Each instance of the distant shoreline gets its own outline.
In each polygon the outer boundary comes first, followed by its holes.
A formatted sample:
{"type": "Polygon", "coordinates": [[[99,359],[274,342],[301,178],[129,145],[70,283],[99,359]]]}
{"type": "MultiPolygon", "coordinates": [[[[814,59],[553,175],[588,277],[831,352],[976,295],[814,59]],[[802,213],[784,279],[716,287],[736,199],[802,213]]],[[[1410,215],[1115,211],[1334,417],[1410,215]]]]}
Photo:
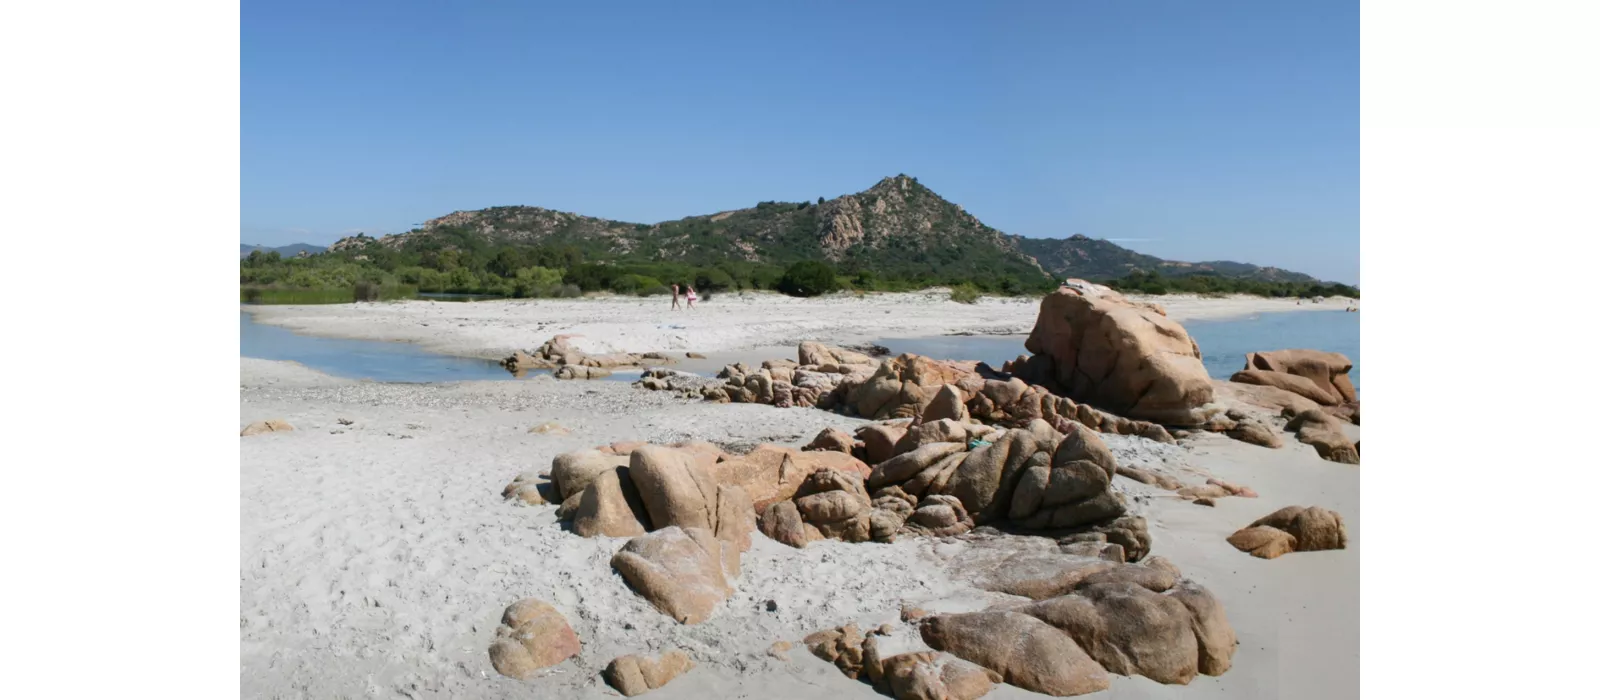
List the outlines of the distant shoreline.
{"type": "MultiPolygon", "coordinates": [[[[677,352],[728,353],[794,345],[803,340],[856,344],[888,337],[932,337],[954,335],[1012,335],[1029,333],[1037,316],[1038,297],[985,297],[973,305],[950,302],[947,291],[935,289],[911,293],[843,294],[804,299],[765,292],[723,293],[691,310],[671,311],[669,299],[658,297],[605,296],[576,299],[516,299],[461,302],[414,300],[353,304],[299,305],[240,305],[256,322],[283,327],[300,334],[338,338],[414,343],[435,353],[496,361],[519,349],[531,349],[557,334],[580,334],[579,346],[594,352],[677,352]]],[[[1239,295],[1225,297],[1131,295],[1132,299],[1158,303],[1174,321],[1223,320],[1263,313],[1325,311],[1343,312],[1354,300],[1336,297],[1317,303],[1239,295]]]]}

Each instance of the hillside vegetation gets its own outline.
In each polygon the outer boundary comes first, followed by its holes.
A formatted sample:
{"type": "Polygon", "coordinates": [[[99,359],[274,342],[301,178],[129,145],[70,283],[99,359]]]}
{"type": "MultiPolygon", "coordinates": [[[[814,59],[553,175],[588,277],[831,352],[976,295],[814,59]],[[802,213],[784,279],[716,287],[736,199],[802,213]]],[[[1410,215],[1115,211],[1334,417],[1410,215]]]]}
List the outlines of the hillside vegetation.
{"type": "Polygon", "coordinates": [[[780,289],[803,296],[838,289],[893,291],[949,285],[991,294],[1039,293],[1070,277],[1144,285],[1150,273],[1164,280],[1199,278],[1204,285],[1256,282],[1239,288],[1254,293],[1294,294],[1319,283],[1309,276],[1237,262],[1176,263],[1131,251],[1106,241],[1079,236],[1063,239],[1033,239],[1001,233],[906,175],[884,179],[865,192],[811,202],[762,202],[751,208],[651,224],[622,222],[533,207],[513,206],[457,212],[429,221],[415,231],[376,238],[363,235],[342,239],[321,254],[292,258],[257,250],[240,261],[242,289],[352,289],[358,284],[414,287],[425,292],[481,293],[508,296],[566,296],[602,290],[626,294],[664,294],[671,283],[692,284],[703,293],[740,289],[780,289]]]}

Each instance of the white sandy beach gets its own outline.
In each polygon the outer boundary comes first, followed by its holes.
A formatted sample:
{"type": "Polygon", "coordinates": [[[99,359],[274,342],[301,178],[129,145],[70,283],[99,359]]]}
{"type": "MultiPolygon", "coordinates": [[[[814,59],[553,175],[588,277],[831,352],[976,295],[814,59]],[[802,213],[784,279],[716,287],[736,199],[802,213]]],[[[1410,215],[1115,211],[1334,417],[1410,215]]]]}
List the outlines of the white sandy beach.
{"type": "MultiPolygon", "coordinates": [[[[532,349],[556,334],[581,334],[577,346],[589,352],[697,351],[705,354],[792,347],[805,339],[836,343],[866,342],[889,337],[921,337],[954,334],[1026,334],[1036,321],[1038,297],[984,298],[974,305],[949,302],[947,291],[931,290],[917,293],[839,294],[807,300],[764,292],[720,294],[690,310],[671,311],[668,297],[599,297],[569,300],[548,299],[451,302],[420,300],[375,303],[291,306],[241,306],[258,321],[313,335],[358,339],[410,342],[439,353],[500,360],[518,349],[532,349]]],[[[1352,300],[1335,297],[1319,303],[1245,296],[1203,298],[1187,294],[1135,298],[1160,304],[1177,321],[1229,318],[1278,311],[1344,311],[1352,300]]]]}
{"type": "MultiPolygon", "coordinates": [[[[338,380],[291,363],[241,359],[240,420],[284,419],[295,431],[241,438],[241,693],[246,697],[619,697],[598,674],[617,655],[683,648],[699,666],[648,697],[882,698],[797,645],[786,662],[765,654],[771,644],[846,623],[896,623],[896,642],[923,649],[910,626],[898,622],[903,602],[940,610],[978,609],[995,597],[954,576],[947,565],[970,546],[957,539],[903,539],[893,544],[818,542],[798,551],[757,535],[733,594],[703,625],[678,625],[632,593],[607,562],[625,540],[577,537],[557,525],[553,506],[522,506],[501,500],[501,488],[521,471],[545,469],[557,453],[622,440],[804,444],[827,425],[850,429],[864,421],[819,410],[691,401],[614,382],[527,380],[414,385],[338,380]],[[502,609],[525,596],[550,601],[567,618],[584,644],[581,654],[524,683],[498,675],[486,654],[502,609]],[[569,428],[571,435],[531,434],[527,428],[550,420],[569,428]]],[[[1178,446],[1107,435],[1120,463],[1157,470],[1197,484],[1212,475],[1255,488],[1260,498],[1223,498],[1211,509],[1120,477],[1114,483],[1150,522],[1154,554],[1168,558],[1221,599],[1240,641],[1230,672],[1170,687],[1139,677],[1114,677],[1111,689],[1089,698],[1346,698],[1359,693],[1359,467],[1328,462],[1291,438],[1276,451],[1205,433],[1178,446]],[[1286,505],[1317,505],[1340,512],[1349,530],[1349,549],[1257,559],[1234,549],[1224,538],[1255,519],[1286,505]]],[[[493,357],[564,332],[581,332],[602,349],[735,351],[817,338],[828,342],[960,332],[1027,332],[1038,308],[1033,300],[990,300],[968,307],[928,293],[803,301],[768,295],[722,296],[693,313],[668,316],[660,299],[450,303],[419,302],[255,309],[260,320],[318,334],[411,341],[452,354],[493,357]]],[[[1297,307],[1290,301],[1162,298],[1174,318],[1215,318],[1257,311],[1346,307],[1342,300],[1297,307]]],[[[999,684],[987,698],[1043,697],[999,684]]]]}

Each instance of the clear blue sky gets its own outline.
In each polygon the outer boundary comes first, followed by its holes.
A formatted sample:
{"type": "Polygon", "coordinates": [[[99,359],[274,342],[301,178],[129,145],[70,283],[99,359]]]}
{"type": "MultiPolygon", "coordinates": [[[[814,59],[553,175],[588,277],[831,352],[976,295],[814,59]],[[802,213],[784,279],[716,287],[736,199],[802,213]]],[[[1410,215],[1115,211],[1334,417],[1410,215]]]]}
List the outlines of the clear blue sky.
{"type": "Polygon", "coordinates": [[[245,0],[242,7],[241,240],[250,243],[328,242],[345,234],[396,232],[455,210],[520,203],[640,223],[859,191],[886,176],[905,172],[1003,232],[1042,237],[1080,233],[1181,260],[1230,259],[1290,268],[1337,281],[1359,283],[1359,8],[1356,2],[1217,1],[1057,2],[338,2],[245,0]]]}

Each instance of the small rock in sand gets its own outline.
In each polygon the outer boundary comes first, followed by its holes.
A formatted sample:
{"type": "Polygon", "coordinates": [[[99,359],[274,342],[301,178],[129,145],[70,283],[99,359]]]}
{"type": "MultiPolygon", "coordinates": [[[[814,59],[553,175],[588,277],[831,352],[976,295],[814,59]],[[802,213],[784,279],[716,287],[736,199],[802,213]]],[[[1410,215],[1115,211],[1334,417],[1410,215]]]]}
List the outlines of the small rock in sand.
{"type": "Polygon", "coordinates": [[[671,650],[656,659],[635,655],[626,655],[613,660],[602,673],[607,683],[625,696],[631,697],[662,687],[678,676],[694,668],[695,664],[682,650],[671,650]]]}
{"type": "Polygon", "coordinates": [[[530,433],[554,435],[567,435],[571,433],[570,429],[555,422],[547,422],[529,428],[527,432],[530,433]]]}
{"type": "Polygon", "coordinates": [[[288,432],[294,430],[293,426],[285,421],[277,419],[270,419],[263,421],[257,421],[252,423],[247,426],[240,432],[240,436],[250,436],[278,432],[288,432]]]}
{"type": "Polygon", "coordinates": [[[580,647],[578,638],[562,615],[546,602],[530,598],[515,602],[505,610],[494,641],[490,646],[489,655],[493,666],[500,674],[525,681],[540,669],[552,666],[579,653],[580,647]]]}

